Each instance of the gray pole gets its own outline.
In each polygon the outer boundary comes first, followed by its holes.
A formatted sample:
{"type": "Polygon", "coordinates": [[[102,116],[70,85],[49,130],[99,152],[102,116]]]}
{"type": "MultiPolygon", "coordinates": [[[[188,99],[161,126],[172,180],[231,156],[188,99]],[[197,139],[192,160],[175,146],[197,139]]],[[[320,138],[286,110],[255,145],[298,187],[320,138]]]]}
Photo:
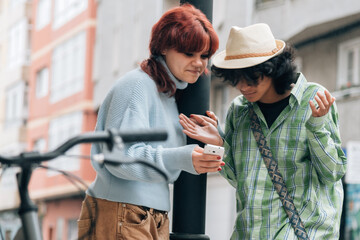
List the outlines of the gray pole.
{"type": "MultiPolygon", "coordinates": [[[[186,172],[182,172],[179,178],[174,184],[173,207],[173,215],[172,232],[169,238],[173,240],[181,239],[204,240],[208,240],[210,239],[205,233],[206,196],[206,188],[207,174],[193,175],[186,172]]],[[[182,93],[181,99],[178,103],[179,112],[183,113],[188,116],[191,114],[204,114],[209,109],[210,91],[210,75],[202,75],[196,83],[188,86],[182,93]]],[[[204,13],[211,22],[212,20],[213,0],[180,0],[180,4],[187,2],[193,5],[204,13]]],[[[186,143],[191,144],[195,143],[203,146],[204,144],[189,138],[188,138],[186,143]]]]}

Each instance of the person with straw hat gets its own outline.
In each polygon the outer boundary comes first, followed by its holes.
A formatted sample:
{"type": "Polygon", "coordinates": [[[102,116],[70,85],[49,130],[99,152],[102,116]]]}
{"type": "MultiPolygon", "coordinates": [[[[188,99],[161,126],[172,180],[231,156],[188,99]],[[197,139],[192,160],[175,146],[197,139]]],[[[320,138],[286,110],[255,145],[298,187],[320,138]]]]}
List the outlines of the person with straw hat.
{"type": "Polygon", "coordinates": [[[180,114],[180,121],[186,135],[205,143],[225,146],[225,156],[223,160],[226,164],[220,172],[236,190],[237,208],[237,216],[233,233],[230,239],[338,239],[343,200],[343,188],[341,180],[346,170],[346,158],[342,149],[338,123],[338,115],[334,97],[321,85],[307,81],[303,73],[297,73],[294,61],[294,49],[281,40],[275,39],[269,26],[263,22],[243,28],[232,26],[227,42],[226,49],[215,56],[212,61],[212,73],[239,90],[241,94],[233,100],[228,110],[224,135],[220,134],[217,130],[216,116],[210,112],[208,117],[192,114],[190,119],[180,114]]]}

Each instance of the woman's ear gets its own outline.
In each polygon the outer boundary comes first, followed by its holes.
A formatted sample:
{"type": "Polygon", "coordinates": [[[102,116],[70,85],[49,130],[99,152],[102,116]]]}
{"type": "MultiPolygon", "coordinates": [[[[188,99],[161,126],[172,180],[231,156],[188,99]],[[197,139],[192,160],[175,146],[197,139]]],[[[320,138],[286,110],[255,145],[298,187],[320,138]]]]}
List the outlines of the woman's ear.
{"type": "Polygon", "coordinates": [[[164,49],[161,53],[164,57],[167,53],[167,48],[165,51],[164,49]]]}

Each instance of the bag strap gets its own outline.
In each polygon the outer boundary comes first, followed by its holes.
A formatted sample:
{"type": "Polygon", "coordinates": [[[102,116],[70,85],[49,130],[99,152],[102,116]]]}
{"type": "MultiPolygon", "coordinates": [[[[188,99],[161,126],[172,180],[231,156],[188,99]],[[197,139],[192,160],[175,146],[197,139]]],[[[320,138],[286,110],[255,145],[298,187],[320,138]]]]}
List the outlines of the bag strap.
{"type": "Polygon", "coordinates": [[[269,173],[270,177],[277,192],[280,197],[282,204],[288,216],[288,217],[298,239],[309,239],[303,223],[290,195],[288,191],[283,178],[278,168],[278,163],[274,158],[261,129],[260,122],[252,106],[250,106],[249,111],[251,123],[250,125],[252,130],[261,154],[269,173]]]}

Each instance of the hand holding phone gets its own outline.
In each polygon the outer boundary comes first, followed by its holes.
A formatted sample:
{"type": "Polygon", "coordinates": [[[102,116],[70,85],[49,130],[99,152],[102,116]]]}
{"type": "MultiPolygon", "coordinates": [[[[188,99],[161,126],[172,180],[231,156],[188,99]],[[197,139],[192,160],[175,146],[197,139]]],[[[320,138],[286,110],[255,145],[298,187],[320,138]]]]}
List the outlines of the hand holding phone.
{"type": "Polygon", "coordinates": [[[206,154],[217,155],[221,157],[220,161],[221,160],[223,159],[224,152],[224,148],[223,147],[209,144],[206,144],[204,148],[204,153],[206,154]]]}

